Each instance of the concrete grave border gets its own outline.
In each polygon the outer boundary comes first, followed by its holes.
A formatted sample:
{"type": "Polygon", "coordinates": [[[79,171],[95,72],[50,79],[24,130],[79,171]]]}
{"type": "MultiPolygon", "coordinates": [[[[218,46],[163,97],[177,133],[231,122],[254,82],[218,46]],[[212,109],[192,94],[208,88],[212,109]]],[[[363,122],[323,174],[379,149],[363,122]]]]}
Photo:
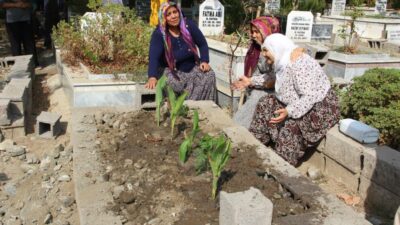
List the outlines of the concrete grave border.
{"type": "MultiPolygon", "coordinates": [[[[361,214],[357,213],[351,208],[340,201],[334,196],[325,192],[319,187],[301,174],[298,170],[289,164],[280,157],[271,149],[263,145],[256,139],[244,128],[236,124],[216,105],[210,101],[186,101],[187,105],[191,108],[197,108],[202,115],[215,127],[220,127],[232,141],[235,144],[245,143],[250,145],[254,145],[259,157],[264,160],[264,164],[273,169],[273,174],[277,180],[281,184],[293,194],[295,198],[301,199],[304,203],[310,206],[317,205],[321,206],[317,211],[309,214],[295,215],[291,215],[281,218],[273,223],[289,225],[298,223],[300,219],[304,225],[335,225],[339,224],[366,225],[371,225],[361,214]]],[[[74,154],[73,166],[75,185],[75,193],[81,225],[97,224],[99,225],[122,224],[118,217],[107,212],[106,207],[107,202],[113,201],[110,189],[111,185],[101,180],[100,165],[96,151],[95,141],[96,135],[96,127],[95,123],[88,124],[84,119],[86,115],[94,115],[100,111],[125,112],[134,111],[134,109],[122,108],[74,108],[72,115],[72,129],[71,140],[73,144],[74,154]]]]}

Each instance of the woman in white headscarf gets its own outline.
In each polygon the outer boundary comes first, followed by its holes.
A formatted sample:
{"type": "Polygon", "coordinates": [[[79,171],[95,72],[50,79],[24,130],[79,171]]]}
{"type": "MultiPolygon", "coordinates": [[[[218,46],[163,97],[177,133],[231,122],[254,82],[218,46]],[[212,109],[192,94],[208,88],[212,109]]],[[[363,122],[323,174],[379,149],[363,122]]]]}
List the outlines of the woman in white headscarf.
{"type": "Polygon", "coordinates": [[[303,156],[307,148],[317,145],[320,140],[325,136],[326,132],[338,122],[339,118],[338,98],[332,89],[328,78],[316,60],[305,54],[294,54],[294,51],[297,47],[290,39],[281,34],[272,34],[265,39],[262,48],[262,54],[266,59],[267,63],[273,65],[276,76],[275,89],[275,95],[268,95],[260,99],[255,111],[252,122],[250,126],[250,130],[262,143],[267,144],[272,141],[275,146],[274,150],[282,157],[293,165],[297,165],[299,161],[303,156]]]}

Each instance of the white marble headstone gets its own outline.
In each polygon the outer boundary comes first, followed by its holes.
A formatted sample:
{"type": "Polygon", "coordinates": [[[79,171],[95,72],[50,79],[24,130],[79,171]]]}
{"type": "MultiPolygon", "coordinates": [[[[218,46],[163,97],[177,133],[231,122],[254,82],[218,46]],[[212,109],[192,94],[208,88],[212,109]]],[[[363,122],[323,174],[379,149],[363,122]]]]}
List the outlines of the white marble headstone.
{"type": "Polygon", "coordinates": [[[332,4],[331,15],[340,15],[345,12],[346,0],[332,0],[332,4]]]}
{"type": "Polygon", "coordinates": [[[311,36],[313,21],[313,16],[311,12],[307,11],[291,11],[288,16],[287,24],[286,29],[286,36],[290,38],[292,41],[297,42],[310,42],[311,40],[311,36]]]}
{"type": "Polygon", "coordinates": [[[265,7],[265,13],[268,14],[274,14],[279,13],[280,9],[280,0],[266,0],[265,7]]]}
{"type": "Polygon", "coordinates": [[[199,27],[203,34],[207,36],[208,35],[218,35],[223,34],[224,28],[224,6],[217,0],[206,0],[200,5],[199,20],[199,27]]]}
{"type": "Polygon", "coordinates": [[[375,5],[375,13],[381,14],[385,14],[386,13],[387,1],[388,0],[376,0],[375,5]]]}
{"type": "Polygon", "coordinates": [[[396,28],[398,29],[392,28],[394,29],[388,29],[387,32],[387,39],[389,43],[400,44],[400,27],[396,28]]]}

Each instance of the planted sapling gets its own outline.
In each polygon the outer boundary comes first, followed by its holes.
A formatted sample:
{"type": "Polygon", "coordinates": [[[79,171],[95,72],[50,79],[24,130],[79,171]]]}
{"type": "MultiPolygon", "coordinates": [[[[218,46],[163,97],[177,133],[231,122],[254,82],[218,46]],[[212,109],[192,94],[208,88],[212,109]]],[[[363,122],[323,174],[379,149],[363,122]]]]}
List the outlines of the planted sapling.
{"type": "Polygon", "coordinates": [[[193,121],[193,127],[191,132],[189,136],[185,138],[185,139],[180,146],[179,151],[179,160],[183,163],[185,163],[187,160],[189,154],[190,154],[193,142],[197,134],[200,130],[198,123],[199,123],[199,118],[198,111],[196,110],[194,110],[193,121]]]}
{"type": "Polygon", "coordinates": [[[171,137],[173,137],[174,130],[176,119],[181,115],[182,111],[183,108],[184,110],[183,104],[189,92],[185,91],[177,98],[176,99],[175,93],[172,88],[168,86],[167,89],[169,102],[170,104],[170,110],[171,130],[171,137]]]}

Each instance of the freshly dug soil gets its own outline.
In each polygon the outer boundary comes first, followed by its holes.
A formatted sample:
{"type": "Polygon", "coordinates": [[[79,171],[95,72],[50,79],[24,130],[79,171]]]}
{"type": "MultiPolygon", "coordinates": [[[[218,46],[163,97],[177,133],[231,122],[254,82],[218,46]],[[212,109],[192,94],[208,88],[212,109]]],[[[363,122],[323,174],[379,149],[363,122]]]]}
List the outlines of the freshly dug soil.
{"type": "MultiPolygon", "coordinates": [[[[165,123],[158,127],[155,122],[153,112],[145,111],[116,115],[103,115],[99,116],[106,119],[96,119],[98,128],[97,143],[100,147],[101,160],[104,165],[104,178],[109,182],[113,182],[114,187],[112,191],[115,201],[110,204],[110,208],[123,219],[126,224],[174,224],[178,225],[199,224],[218,224],[219,210],[219,201],[211,199],[211,190],[212,174],[208,172],[197,175],[194,166],[194,156],[190,157],[189,161],[183,165],[178,161],[178,148],[183,139],[184,128],[188,134],[191,129],[191,118],[181,119],[177,126],[181,132],[171,140],[169,123],[165,123]]],[[[221,179],[221,190],[228,192],[236,192],[248,190],[252,186],[261,190],[263,194],[273,202],[274,206],[273,218],[304,213],[308,209],[300,202],[293,199],[290,193],[285,190],[264,168],[253,147],[249,146],[240,146],[232,148],[232,154],[221,179]]],[[[200,123],[200,128],[204,128],[209,125],[200,123]]]]}

